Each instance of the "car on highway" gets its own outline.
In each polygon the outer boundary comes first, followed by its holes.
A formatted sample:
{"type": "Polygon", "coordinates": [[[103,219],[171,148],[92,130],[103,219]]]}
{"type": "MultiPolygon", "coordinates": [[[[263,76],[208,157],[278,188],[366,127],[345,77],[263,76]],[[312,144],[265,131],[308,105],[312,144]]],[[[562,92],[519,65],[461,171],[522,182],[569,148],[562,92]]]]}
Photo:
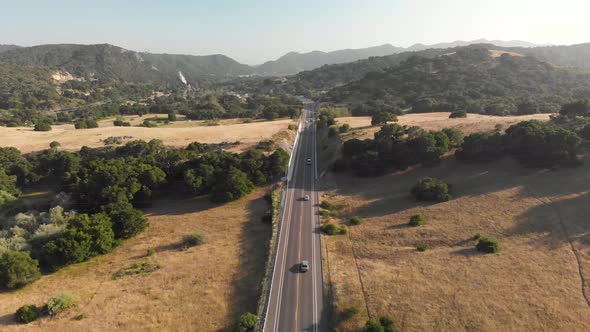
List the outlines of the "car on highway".
{"type": "Polygon", "coordinates": [[[304,201],[309,201],[310,200],[310,196],[309,195],[305,195],[303,198],[304,201]]]}
{"type": "Polygon", "coordinates": [[[309,262],[307,260],[303,260],[300,264],[300,268],[299,268],[301,272],[307,272],[309,268],[309,262]]]}
{"type": "Polygon", "coordinates": [[[308,158],[307,161],[307,165],[311,165],[312,163],[311,159],[308,158]]]}

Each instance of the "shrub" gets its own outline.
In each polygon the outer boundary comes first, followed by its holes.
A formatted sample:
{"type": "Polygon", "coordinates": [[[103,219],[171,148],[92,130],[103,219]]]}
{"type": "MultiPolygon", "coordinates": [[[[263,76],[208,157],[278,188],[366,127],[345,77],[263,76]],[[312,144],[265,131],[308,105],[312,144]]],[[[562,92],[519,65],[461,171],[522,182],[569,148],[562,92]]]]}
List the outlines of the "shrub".
{"type": "Polygon", "coordinates": [[[112,221],[115,238],[120,239],[128,239],[142,232],[147,227],[148,223],[140,210],[136,209],[129,203],[120,201],[120,202],[113,203],[106,205],[101,208],[103,212],[107,214],[112,221]]]}
{"type": "Polygon", "coordinates": [[[397,121],[397,117],[395,114],[386,112],[380,112],[373,114],[371,120],[371,125],[374,126],[380,126],[388,124],[386,123],[392,121],[397,121]]]}
{"type": "Polygon", "coordinates": [[[157,251],[153,248],[148,248],[146,254],[146,256],[153,256],[156,252],[157,251]]]}
{"type": "Polygon", "coordinates": [[[338,135],[338,129],[336,125],[333,125],[328,128],[328,137],[334,137],[338,135]]]}
{"type": "Polygon", "coordinates": [[[177,121],[177,115],[174,113],[169,113],[168,116],[168,121],[177,121]]]}
{"type": "Polygon", "coordinates": [[[330,201],[322,200],[321,204],[320,202],[320,207],[324,209],[329,210],[331,211],[336,209],[337,208],[335,204],[328,202],[330,201]]]}
{"type": "Polygon", "coordinates": [[[148,262],[137,262],[116,272],[113,276],[113,279],[117,279],[125,276],[143,274],[147,274],[157,270],[160,268],[158,265],[152,264],[148,262]]]}
{"type": "Polygon", "coordinates": [[[129,127],[130,126],[130,122],[126,122],[120,119],[118,119],[114,121],[113,124],[115,126],[129,127]]]}
{"type": "Polygon", "coordinates": [[[0,256],[0,287],[11,289],[22,287],[40,278],[40,271],[38,265],[38,261],[30,257],[29,253],[9,250],[4,252],[0,256]]]}
{"type": "Polygon", "coordinates": [[[332,213],[328,210],[323,209],[319,210],[319,215],[323,217],[329,217],[331,214],[332,213]]]}
{"type": "Polygon", "coordinates": [[[328,235],[336,235],[340,232],[339,231],[338,227],[334,224],[330,223],[327,223],[321,226],[321,231],[328,235]]]}
{"type": "Polygon", "coordinates": [[[248,312],[241,315],[238,321],[236,330],[239,332],[253,332],[255,328],[258,321],[258,317],[254,314],[248,312]]]}
{"type": "Polygon", "coordinates": [[[395,325],[392,319],[387,316],[383,316],[385,315],[381,316],[380,315],[379,322],[382,327],[383,327],[384,331],[385,332],[395,332],[396,330],[395,325]]]}
{"type": "Polygon", "coordinates": [[[34,131],[51,131],[52,129],[51,125],[49,123],[45,122],[41,122],[34,125],[34,131]]]}
{"type": "Polygon", "coordinates": [[[290,124],[289,126],[288,124],[288,129],[291,130],[297,130],[297,126],[292,124],[290,124]]]}
{"type": "Polygon", "coordinates": [[[338,233],[341,235],[347,235],[349,234],[349,230],[347,226],[346,225],[342,225],[339,230],[338,233]]]}
{"type": "Polygon", "coordinates": [[[62,293],[57,296],[50,299],[47,304],[47,310],[50,315],[56,315],[65,311],[77,305],[79,301],[77,297],[71,294],[67,293],[62,293]]]}
{"type": "Polygon", "coordinates": [[[363,331],[368,332],[385,332],[384,328],[383,328],[379,322],[371,319],[369,319],[366,323],[363,329],[363,331]]]}
{"type": "Polygon", "coordinates": [[[17,310],[15,314],[15,318],[17,323],[22,324],[26,324],[36,320],[40,317],[41,312],[39,308],[37,306],[33,305],[24,305],[17,310]]]}
{"type": "Polygon", "coordinates": [[[449,146],[452,147],[459,147],[463,144],[464,135],[462,131],[456,128],[444,128],[441,132],[445,133],[449,140],[449,146]]]}
{"type": "Polygon", "coordinates": [[[439,179],[431,177],[426,177],[419,180],[417,184],[411,189],[411,193],[417,200],[424,201],[437,201],[441,202],[450,200],[452,197],[449,192],[449,185],[443,181],[439,179]]]}
{"type": "Polygon", "coordinates": [[[56,141],[52,141],[49,146],[51,147],[49,148],[53,148],[52,149],[60,147],[61,145],[60,143],[56,141]]]}
{"type": "Polygon", "coordinates": [[[467,116],[467,115],[466,111],[460,110],[461,111],[456,111],[452,112],[449,116],[449,118],[466,118],[467,116]]]}
{"type": "Polygon", "coordinates": [[[184,236],[183,241],[183,246],[186,248],[195,246],[200,245],[205,243],[205,238],[204,234],[197,232],[195,232],[184,236]]]}
{"type": "Polygon", "coordinates": [[[341,133],[345,133],[349,131],[350,129],[350,125],[348,124],[343,124],[343,125],[339,127],[339,132],[341,133]]]}
{"type": "Polygon", "coordinates": [[[341,316],[343,320],[347,320],[353,317],[359,313],[360,311],[360,306],[359,304],[355,304],[351,306],[342,311],[341,316]]]}
{"type": "Polygon", "coordinates": [[[146,120],[143,121],[142,126],[148,128],[152,128],[157,127],[157,124],[154,122],[150,121],[146,119],[146,120]]]}
{"type": "Polygon", "coordinates": [[[424,225],[425,221],[425,219],[422,215],[416,214],[417,215],[412,215],[410,218],[409,225],[414,226],[419,226],[424,225]]]}
{"type": "Polygon", "coordinates": [[[496,240],[490,238],[480,237],[477,244],[476,245],[476,249],[481,252],[488,253],[497,253],[499,250],[499,246],[496,240]]]}
{"type": "Polygon", "coordinates": [[[416,245],[416,249],[421,252],[427,251],[426,250],[430,247],[427,244],[423,243],[419,243],[416,245]]]}
{"type": "Polygon", "coordinates": [[[87,118],[86,118],[78,120],[74,123],[75,129],[81,129],[98,128],[98,124],[96,120],[87,118]]]}
{"type": "Polygon", "coordinates": [[[361,217],[357,216],[353,216],[350,220],[350,224],[353,225],[359,225],[363,223],[363,219],[361,217]]]}

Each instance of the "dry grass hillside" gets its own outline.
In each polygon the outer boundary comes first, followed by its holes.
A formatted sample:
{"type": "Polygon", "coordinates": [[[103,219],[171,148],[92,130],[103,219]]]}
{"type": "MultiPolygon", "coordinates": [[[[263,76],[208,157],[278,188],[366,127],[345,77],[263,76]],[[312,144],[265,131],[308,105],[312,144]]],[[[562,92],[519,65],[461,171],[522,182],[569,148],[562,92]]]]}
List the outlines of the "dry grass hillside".
{"type": "MultiPolygon", "coordinates": [[[[337,326],[344,331],[357,331],[369,317],[376,318],[383,314],[391,316],[400,331],[520,331],[527,330],[550,331],[590,331],[590,225],[586,216],[590,215],[590,166],[586,165],[577,168],[553,170],[526,169],[509,158],[494,163],[474,164],[459,163],[449,156],[438,166],[430,168],[416,168],[375,178],[361,178],[328,172],[322,180],[322,198],[342,207],[336,216],[327,218],[334,223],[348,225],[351,233],[347,236],[323,236],[325,276],[329,282],[337,326]],[[436,176],[452,184],[455,197],[452,201],[435,204],[418,203],[409,194],[410,189],[421,177],[436,176]],[[501,248],[498,254],[482,254],[475,250],[475,234],[497,238],[501,248]],[[408,227],[409,216],[421,213],[426,219],[426,225],[418,227],[408,227]],[[349,218],[357,215],[365,220],[358,226],[349,225],[349,218]],[[426,252],[419,252],[415,246],[420,243],[430,246],[426,252]]],[[[512,124],[529,119],[548,120],[548,114],[519,117],[495,117],[471,115],[464,119],[448,119],[448,113],[410,114],[398,117],[400,124],[434,130],[455,126],[466,133],[495,129],[497,123],[506,128],[512,124]]],[[[379,128],[370,126],[370,118],[338,118],[338,124],[349,123],[353,129],[341,138],[371,138],[379,128]]],[[[335,149],[333,140],[322,143],[325,150],[335,149]]]]}
{"type": "Polygon", "coordinates": [[[206,198],[186,199],[171,197],[156,201],[153,206],[145,211],[150,223],[148,229],[139,236],[123,242],[121,246],[109,254],[95,258],[87,262],[67,267],[54,274],[44,276],[38,281],[20,291],[0,293],[0,330],[7,331],[230,331],[240,314],[246,311],[255,312],[271,230],[269,225],[259,221],[269,205],[263,198],[264,189],[259,189],[252,194],[238,201],[219,206],[209,202],[206,198]],[[53,318],[45,318],[24,326],[15,324],[12,317],[16,309],[25,304],[43,305],[50,298],[64,291],[73,293],[81,297],[80,305],[68,312],[53,318]],[[113,280],[113,274],[131,264],[144,261],[159,265],[160,269],[148,274],[128,276],[113,280]],[[184,250],[180,246],[183,236],[196,231],[204,233],[206,237],[206,244],[184,250]],[[151,256],[146,255],[148,248],[154,248],[157,252],[151,256]]]}
{"type": "MultiPolygon", "coordinates": [[[[491,116],[475,114],[468,114],[466,118],[461,118],[449,119],[450,112],[437,112],[435,113],[429,113],[407,114],[398,117],[399,124],[410,126],[419,126],[427,130],[440,130],[447,127],[454,127],[460,129],[467,134],[478,131],[494,130],[496,124],[500,124],[505,128],[522,121],[534,119],[541,120],[549,120],[551,114],[539,114],[520,116],[491,116]]],[[[338,124],[350,124],[352,131],[346,137],[363,139],[368,138],[373,138],[374,133],[381,128],[377,126],[371,126],[371,117],[342,117],[337,119],[338,124]]]]}
{"type": "MultiPolygon", "coordinates": [[[[100,128],[76,130],[73,125],[55,125],[50,132],[35,132],[31,127],[20,127],[14,128],[0,127],[0,140],[5,147],[16,147],[24,153],[47,149],[52,141],[58,141],[63,149],[71,151],[78,151],[82,146],[95,147],[103,147],[105,138],[126,136],[132,139],[148,140],[159,139],[163,141],[165,145],[175,147],[183,147],[194,141],[205,143],[233,142],[237,141],[241,143],[237,150],[243,150],[265,139],[270,139],[274,136],[286,131],[289,124],[296,124],[295,120],[285,119],[281,120],[245,123],[233,120],[224,122],[214,126],[207,126],[201,121],[184,121],[157,128],[131,127],[115,127],[103,121],[100,128]]],[[[132,117],[126,120],[137,124],[138,119],[132,117]]]]}
{"type": "Polygon", "coordinates": [[[364,224],[350,227],[350,236],[323,237],[326,254],[327,275],[333,285],[336,313],[342,313],[355,305],[359,312],[345,321],[339,314],[339,326],[346,331],[355,331],[364,324],[368,316],[375,318],[382,314],[390,314],[401,331],[590,331],[590,305],[587,298],[590,294],[590,222],[590,166],[552,171],[527,169],[508,159],[493,163],[479,164],[462,164],[451,158],[437,167],[416,169],[375,178],[358,178],[330,173],[323,179],[323,199],[345,206],[333,222],[344,223],[353,215],[364,217],[364,224]],[[408,193],[419,177],[436,176],[452,184],[455,199],[445,203],[433,204],[417,203],[408,193]],[[502,248],[498,254],[482,254],[475,250],[474,235],[479,234],[496,238],[502,248]],[[417,227],[407,226],[409,217],[414,214],[426,216],[426,225],[417,227]],[[416,243],[425,243],[431,248],[425,252],[416,251],[416,243]]]}

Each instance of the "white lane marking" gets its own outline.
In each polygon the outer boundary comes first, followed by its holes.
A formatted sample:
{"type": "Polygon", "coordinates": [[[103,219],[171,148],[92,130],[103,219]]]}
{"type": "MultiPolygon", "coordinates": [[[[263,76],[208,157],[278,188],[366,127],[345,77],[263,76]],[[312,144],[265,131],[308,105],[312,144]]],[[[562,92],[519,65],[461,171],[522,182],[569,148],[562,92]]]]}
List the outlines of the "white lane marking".
{"type": "MultiPolygon", "coordinates": [[[[286,254],[288,246],[290,229],[291,214],[293,203],[293,197],[289,198],[289,194],[294,195],[294,190],[289,191],[289,180],[287,180],[287,192],[286,196],[287,206],[283,213],[283,218],[284,218],[284,213],[287,213],[287,222],[282,224],[288,224],[286,231],[283,251],[281,269],[279,277],[279,284],[277,302],[275,309],[275,315],[273,327],[273,331],[277,331],[277,326],[279,321],[280,315],[280,306],[282,299],[282,293],[284,282],[284,274],[286,263],[286,254]]],[[[297,144],[297,149],[292,153],[295,153],[295,160],[294,171],[295,175],[299,166],[300,152],[300,144],[297,144]]],[[[281,224],[281,231],[283,227],[281,224]]],[[[282,219],[283,222],[285,219],[282,219]]]]}

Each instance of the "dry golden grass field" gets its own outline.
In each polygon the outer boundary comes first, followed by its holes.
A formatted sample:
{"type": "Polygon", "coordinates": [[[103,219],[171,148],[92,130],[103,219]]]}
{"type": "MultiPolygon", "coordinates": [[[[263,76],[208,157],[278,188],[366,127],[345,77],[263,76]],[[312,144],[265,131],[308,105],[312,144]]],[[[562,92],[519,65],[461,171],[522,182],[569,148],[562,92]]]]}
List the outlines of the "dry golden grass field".
{"type": "MultiPolygon", "coordinates": [[[[550,114],[539,114],[520,116],[492,116],[473,114],[468,114],[466,118],[461,118],[449,119],[450,112],[438,112],[436,113],[409,114],[398,116],[398,123],[402,125],[413,126],[419,126],[427,130],[440,130],[446,127],[454,127],[460,129],[467,134],[478,131],[493,130],[496,124],[502,124],[504,129],[519,122],[533,119],[542,120],[549,120],[550,114]]],[[[373,138],[374,133],[381,128],[377,126],[371,126],[371,117],[342,117],[337,119],[339,125],[348,123],[353,131],[346,135],[361,139],[373,138]]]]}
{"type": "Polygon", "coordinates": [[[348,224],[350,216],[358,215],[364,219],[364,224],[350,227],[350,235],[322,236],[326,274],[331,284],[338,326],[344,331],[357,331],[369,317],[376,318],[383,314],[391,315],[400,331],[590,331],[590,223],[590,161],[578,168],[553,170],[526,169],[511,159],[485,164],[465,164],[448,157],[439,167],[419,168],[375,178],[357,178],[347,174],[328,173],[322,180],[322,199],[345,206],[331,222],[348,224]],[[445,203],[427,204],[417,202],[408,194],[411,187],[423,176],[436,176],[452,184],[455,199],[445,203]],[[477,233],[498,239],[501,250],[496,254],[482,254],[475,250],[475,237],[477,233]],[[408,227],[409,217],[414,214],[425,215],[426,224],[418,227],[408,227]],[[346,320],[341,313],[354,306],[358,312],[346,320]],[[417,252],[416,243],[426,243],[430,248],[425,252],[417,252]]]}
{"type": "Polygon", "coordinates": [[[151,207],[145,210],[150,225],[146,231],[135,238],[125,241],[112,253],[95,258],[87,262],[67,267],[53,274],[45,276],[20,291],[0,293],[0,331],[7,331],[230,331],[240,314],[246,311],[255,312],[267,253],[267,246],[271,233],[270,225],[262,223],[260,219],[268,207],[268,203],[262,199],[265,189],[259,189],[250,195],[238,201],[219,206],[209,202],[206,198],[186,199],[171,197],[159,200],[151,207]],[[25,304],[43,305],[50,298],[64,291],[73,293],[80,297],[80,304],[72,310],[53,318],[44,318],[24,326],[15,324],[12,317],[16,309],[25,304]],[[145,261],[159,265],[160,269],[145,275],[126,276],[115,280],[112,275],[117,271],[134,263],[145,261]],[[184,235],[197,231],[204,233],[206,237],[206,244],[183,250],[179,246],[184,235]],[[151,256],[146,255],[148,248],[154,248],[157,252],[151,256]]]}
{"type": "MultiPolygon", "coordinates": [[[[183,121],[158,128],[130,127],[114,127],[110,121],[102,121],[99,128],[76,130],[73,125],[55,125],[50,132],[35,132],[31,127],[20,127],[14,128],[0,127],[0,140],[3,146],[15,147],[25,153],[46,149],[52,141],[58,141],[64,150],[77,151],[83,146],[94,147],[103,147],[105,138],[120,136],[129,136],[133,139],[147,140],[156,139],[162,140],[166,146],[183,147],[194,141],[205,143],[233,142],[238,141],[242,142],[237,150],[243,150],[257,143],[262,140],[269,139],[283,131],[286,131],[289,124],[295,124],[296,120],[285,119],[273,121],[260,121],[248,123],[234,120],[222,121],[220,125],[214,126],[205,126],[203,121],[183,121]]],[[[142,123],[136,117],[127,117],[134,124],[142,123]]]]}

